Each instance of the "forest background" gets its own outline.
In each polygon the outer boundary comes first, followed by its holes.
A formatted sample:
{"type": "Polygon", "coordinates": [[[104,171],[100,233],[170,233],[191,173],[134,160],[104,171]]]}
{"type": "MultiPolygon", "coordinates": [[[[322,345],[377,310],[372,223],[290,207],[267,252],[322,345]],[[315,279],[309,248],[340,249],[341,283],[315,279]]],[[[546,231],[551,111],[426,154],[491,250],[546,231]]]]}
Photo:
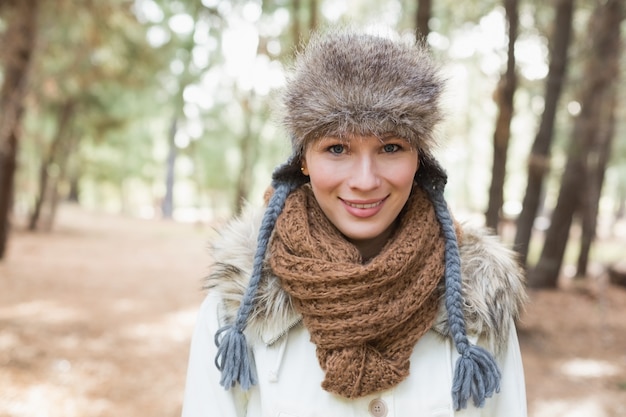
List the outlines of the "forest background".
{"type": "MultiPolygon", "coordinates": [[[[408,39],[424,39],[449,80],[444,102],[448,116],[438,132],[442,145],[436,156],[448,170],[447,200],[460,220],[490,227],[517,252],[527,271],[529,290],[580,288],[596,297],[598,288],[615,295],[624,283],[626,243],[626,110],[623,51],[625,6],[623,0],[498,0],[457,2],[449,0],[273,0],[269,1],[219,0],[0,0],[0,279],[10,283],[11,261],[18,265],[26,241],[59,236],[92,213],[141,219],[161,229],[163,221],[202,228],[207,239],[209,228],[241,210],[246,201],[259,204],[274,167],[290,153],[288,141],[275,114],[276,99],[295,53],[314,31],[335,25],[352,25],[378,33],[394,29],[408,39]],[[60,221],[64,209],[76,216],[60,221]]],[[[0,315],[5,330],[9,328],[11,314],[7,308],[0,315]]],[[[624,391],[626,376],[611,387],[624,391]]],[[[626,360],[622,355],[619,363],[623,377],[626,360]]],[[[39,258],[30,254],[32,269],[39,258]]]]}

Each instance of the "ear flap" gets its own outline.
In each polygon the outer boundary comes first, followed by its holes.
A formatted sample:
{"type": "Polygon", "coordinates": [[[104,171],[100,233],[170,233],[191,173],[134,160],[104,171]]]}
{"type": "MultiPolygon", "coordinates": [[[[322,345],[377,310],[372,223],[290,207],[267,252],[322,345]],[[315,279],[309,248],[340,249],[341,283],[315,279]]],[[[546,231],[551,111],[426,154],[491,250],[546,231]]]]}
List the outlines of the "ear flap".
{"type": "Polygon", "coordinates": [[[416,174],[415,177],[416,182],[422,186],[425,190],[429,191],[430,189],[437,188],[442,192],[447,182],[447,175],[445,171],[437,161],[430,154],[420,151],[420,158],[419,156],[420,165],[416,174]]]}
{"type": "Polygon", "coordinates": [[[302,173],[301,166],[300,157],[296,155],[292,155],[287,161],[275,169],[272,176],[273,183],[288,183],[292,184],[294,189],[308,181],[308,177],[302,173]]]}

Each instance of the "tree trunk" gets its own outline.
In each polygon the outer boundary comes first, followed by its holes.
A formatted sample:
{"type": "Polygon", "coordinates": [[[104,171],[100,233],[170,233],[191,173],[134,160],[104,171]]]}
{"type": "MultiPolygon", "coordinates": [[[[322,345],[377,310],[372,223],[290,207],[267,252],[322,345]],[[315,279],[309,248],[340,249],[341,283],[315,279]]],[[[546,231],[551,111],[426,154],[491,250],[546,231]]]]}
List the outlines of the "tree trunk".
{"type": "Polygon", "coordinates": [[[173,217],[174,205],[174,194],[175,172],[175,164],[177,156],[177,147],[175,142],[175,138],[177,130],[177,116],[174,116],[171,125],[168,140],[168,155],[166,161],[166,179],[165,183],[166,189],[161,206],[162,218],[166,219],[170,219],[173,217]]]}
{"type": "Polygon", "coordinates": [[[309,19],[309,29],[311,32],[314,31],[318,28],[319,24],[318,11],[318,1],[316,0],[310,0],[309,11],[310,12],[309,19]]]}
{"type": "MultiPolygon", "coordinates": [[[[0,152],[0,259],[3,259],[7,249],[11,225],[10,220],[10,215],[13,203],[13,195],[14,179],[16,168],[16,163],[18,142],[17,133],[13,129],[7,138],[3,138],[2,150],[0,152]]],[[[17,115],[18,121],[21,114],[21,108],[17,115]]]]}
{"type": "Polygon", "coordinates": [[[36,33],[36,21],[38,5],[38,0],[22,0],[5,6],[13,8],[7,13],[5,22],[8,26],[4,34],[3,57],[3,84],[0,93],[0,260],[4,257],[8,245],[10,226],[10,216],[12,208],[14,189],[14,181],[20,133],[20,122],[23,111],[23,100],[26,88],[28,71],[35,45],[36,33]]]}
{"type": "MultiPolygon", "coordinates": [[[[610,150],[614,134],[615,119],[614,115],[616,104],[615,92],[617,88],[617,84],[615,89],[606,92],[613,97],[608,98],[607,103],[610,108],[605,109],[610,112],[608,120],[600,122],[601,130],[596,136],[597,142],[592,150],[595,155],[588,155],[587,190],[583,198],[582,211],[582,230],[580,250],[577,265],[576,277],[585,277],[587,274],[589,254],[592,244],[596,237],[597,219],[599,208],[599,202],[604,181],[606,168],[610,155],[610,150]]],[[[617,74],[616,75],[616,85],[617,83],[617,74]]],[[[616,47],[616,51],[620,50],[616,47]]]]}
{"type": "Polygon", "coordinates": [[[61,151],[56,159],[56,163],[58,167],[58,174],[52,179],[52,183],[50,189],[50,195],[48,199],[48,209],[46,215],[42,220],[42,229],[47,232],[51,231],[55,223],[57,211],[61,197],[60,188],[66,181],[67,177],[68,164],[71,156],[75,152],[75,147],[78,137],[75,132],[67,133],[67,139],[63,141],[61,151]]]}
{"type": "MultiPolygon", "coordinates": [[[[600,180],[593,174],[591,168],[599,156],[594,150],[595,144],[605,140],[598,136],[604,130],[602,125],[610,121],[610,113],[606,109],[612,105],[612,96],[617,88],[616,82],[618,70],[619,38],[619,30],[623,14],[622,0],[608,0],[598,5],[590,19],[587,33],[591,36],[583,79],[585,83],[582,88],[580,102],[583,109],[575,121],[570,150],[557,202],[538,263],[528,276],[529,285],[536,287],[547,287],[556,288],[574,214],[582,209],[583,199],[600,180]]],[[[595,219],[592,227],[595,234],[595,219]]]]}
{"type": "Polygon", "coordinates": [[[79,177],[75,174],[71,174],[69,180],[69,189],[67,197],[67,201],[73,203],[79,203],[80,199],[80,194],[79,177]]]}
{"type": "Polygon", "coordinates": [[[416,23],[416,37],[417,41],[426,40],[430,31],[429,24],[432,12],[432,0],[417,0],[416,23]]]}
{"type": "MultiPolygon", "coordinates": [[[[54,164],[56,163],[60,153],[59,149],[63,147],[63,142],[69,140],[68,133],[75,107],[73,102],[68,101],[61,107],[58,121],[57,132],[46,155],[41,164],[39,175],[39,183],[38,194],[36,198],[35,205],[31,214],[28,228],[32,231],[37,229],[43,207],[48,197],[48,194],[51,188],[50,183],[50,175],[54,164]]],[[[52,183],[56,184],[56,179],[52,179],[52,183]]]]}
{"type": "Polygon", "coordinates": [[[298,45],[301,39],[302,31],[300,23],[301,5],[301,0],[292,0],[292,10],[291,17],[293,22],[291,27],[293,40],[294,45],[298,45]]]}
{"type": "Polygon", "coordinates": [[[615,203],[615,208],[613,217],[614,219],[614,223],[624,218],[626,211],[626,192],[622,188],[618,193],[617,200],[618,200],[616,204],[615,203]]]}
{"type": "Polygon", "coordinates": [[[603,91],[598,92],[598,122],[588,151],[585,155],[587,159],[587,189],[583,196],[582,215],[582,229],[581,244],[577,267],[576,277],[586,277],[590,249],[596,236],[597,219],[599,207],[599,202],[604,181],[606,168],[610,157],[610,151],[615,131],[615,116],[617,104],[617,92],[619,84],[621,51],[620,36],[620,28],[621,22],[624,18],[624,4],[619,1],[608,1],[598,23],[608,32],[602,43],[596,45],[594,49],[602,52],[602,59],[597,61],[603,65],[589,71],[599,72],[596,86],[603,85],[603,91]]]}
{"type": "Polygon", "coordinates": [[[585,180],[585,169],[582,156],[583,150],[575,143],[571,150],[566,165],[556,206],[551,217],[551,223],[546,235],[541,254],[536,266],[528,274],[528,284],[532,287],[554,288],[558,287],[558,278],[569,235],[570,228],[575,214],[580,204],[580,191],[585,180]]]}
{"type": "Polygon", "coordinates": [[[513,116],[513,102],[517,81],[515,66],[515,42],[517,37],[518,21],[518,0],[505,0],[504,4],[508,22],[508,47],[507,68],[500,81],[494,95],[499,108],[493,140],[493,156],[492,179],[489,194],[489,201],[486,213],[486,226],[497,232],[501,210],[504,200],[504,187],[506,172],[506,165],[507,153],[510,136],[510,127],[513,116]]]}
{"type": "Polygon", "coordinates": [[[574,0],[558,0],[556,8],[553,30],[550,65],[545,90],[545,105],[538,131],[529,156],[527,186],[523,201],[522,210],[517,220],[514,244],[515,250],[520,254],[520,263],[525,266],[527,261],[528,249],[534,223],[543,193],[543,183],[550,166],[550,148],[552,143],[555,117],[557,106],[566,74],[567,66],[568,50],[571,37],[573,9],[574,0]]]}
{"type": "MultiPolygon", "coordinates": [[[[201,9],[204,7],[200,2],[196,2],[190,12],[192,18],[194,23],[190,29],[191,36],[183,43],[186,54],[186,58],[184,62],[184,69],[182,73],[178,78],[178,90],[173,99],[173,113],[168,135],[168,152],[165,163],[166,165],[165,192],[160,205],[162,219],[172,219],[175,209],[175,184],[176,178],[175,173],[176,162],[179,150],[175,140],[179,128],[179,124],[186,119],[183,110],[185,105],[184,92],[186,88],[197,80],[196,76],[190,69],[192,62],[193,54],[192,52],[195,46],[194,35],[197,29],[196,23],[200,20],[199,14],[201,9]]],[[[122,205],[125,200],[123,185],[119,187],[122,193],[122,205]]]]}
{"type": "Polygon", "coordinates": [[[611,265],[610,265],[607,271],[609,278],[609,282],[615,285],[620,285],[626,288],[626,261],[621,260],[611,265]]]}
{"type": "Polygon", "coordinates": [[[245,125],[245,129],[240,144],[241,165],[239,177],[237,183],[234,210],[236,214],[241,213],[245,202],[250,192],[254,165],[257,153],[258,141],[253,134],[252,123],[253,112],[250,108],[251,97],[245,97],[242,101],[243,112],[247,121],[245,125]]]}

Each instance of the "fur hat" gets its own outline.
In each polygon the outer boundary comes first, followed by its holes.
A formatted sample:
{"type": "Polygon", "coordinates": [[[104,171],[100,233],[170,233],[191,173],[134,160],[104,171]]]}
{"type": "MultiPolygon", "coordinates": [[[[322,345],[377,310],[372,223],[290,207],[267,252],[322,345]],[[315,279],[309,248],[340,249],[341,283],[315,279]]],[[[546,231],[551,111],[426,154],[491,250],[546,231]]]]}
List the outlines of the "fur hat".
{"type": "Polygon", "coordinates": [[[437,67],[427,54],[426,49],[404,41],[351,32],[340,32],[314,37],[303,52],[298,56],[292,76],[288,80],[284,95],[284,125],[291,136],[294,154],[302,155],[306,143],[327,135],[343,136],[349,134],[375,135],[380,136],[391,133],[406,139],[419,151],[430,153],[434,145],[434,128],[442,118],[439,101],[443,88],[443,83],[437,67]]]}
{"type": "Polygon", "coordinates": [[[373,135],[395,134],[407,140],[419,151],[420,165],[414,180],[429,193],[445,242],[445,301],[451,336],[460,355],[455,368],[452,390],[453,403],[456,409],[464,408],[471,396],[476,406],[482,406],[486,398],[499,390],[500,372],[492,356],[485,350],[468,342],[462,307],[460,256],[453,222],[443,195],[447,175],[431,154],[435,145],[434,128],[442,118],[439,101],[443,88],[443,81],[423,45],[406,43],[400,40],[354,32],[342,31],[316,35],[297,59],[293,75],[289,80],[284,95],[284,124],[291,136],[292,156],[274,171],[272,184],[274,191],[268,203],[260,229],[250,282],[238,311],[236,322],[220,328],[215,337],[218,350],[216,365],[222,372],[221,384],[227,389],[239,383],[245,390],[256,383],[256,377],[243,331],[254,305],[255,295],[259,286],[268,243],[278,217],[289,194],[309,179],[300,172],[301,158],[308,143],[326,135],[344,136],[352,134],[373,135]]]}

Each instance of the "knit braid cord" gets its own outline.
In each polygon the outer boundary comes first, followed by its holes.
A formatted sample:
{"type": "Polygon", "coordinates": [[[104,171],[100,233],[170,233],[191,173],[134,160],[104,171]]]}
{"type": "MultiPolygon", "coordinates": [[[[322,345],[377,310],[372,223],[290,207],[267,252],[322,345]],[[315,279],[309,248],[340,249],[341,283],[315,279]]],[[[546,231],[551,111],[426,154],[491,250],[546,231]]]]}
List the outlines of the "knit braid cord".
{"type": "Polygon", "coordinates": [[[471,395],[475,407],[483,407],[486,398],[490,397],[500,389],[501,373],[493,357],[482,347],[470,344],[466,332],[466,326],[462,308],[463,302],[460,258],[454,225],[445,200],[443,196],[443,187],[445,183],[445,178],[432,178],[423,178],[427,184],[424,184],[434,205],[436,215],[440,223],[445,242],[445,302],[450,330],[456,348],[460,356],[455,366],[452,388],[452,397],[454,407],[457,411],[467,407],[467,402],[471,395]]]}
{"type": "Polygon", "coordinates": [[[247,390],[258,382],[251,352],[243,332],[246,326],[248,318],[254,306],[254,302],[261,279],[263,265],[268,244],[277,219],[283,208],[287,196],[299,185],[299,181],[284,182],[274,181],[274,191],[270,199],[261,224],[257,241],[257,247],[253,261],[253,268],[249,283],[237,313],[235,324],[228,324],[219,329],[215,335],[215,342],[218,349],[215,361],[215,365],[221,372],[220,384],[227,390],[239,383],[242,389],[247,390]]]}

